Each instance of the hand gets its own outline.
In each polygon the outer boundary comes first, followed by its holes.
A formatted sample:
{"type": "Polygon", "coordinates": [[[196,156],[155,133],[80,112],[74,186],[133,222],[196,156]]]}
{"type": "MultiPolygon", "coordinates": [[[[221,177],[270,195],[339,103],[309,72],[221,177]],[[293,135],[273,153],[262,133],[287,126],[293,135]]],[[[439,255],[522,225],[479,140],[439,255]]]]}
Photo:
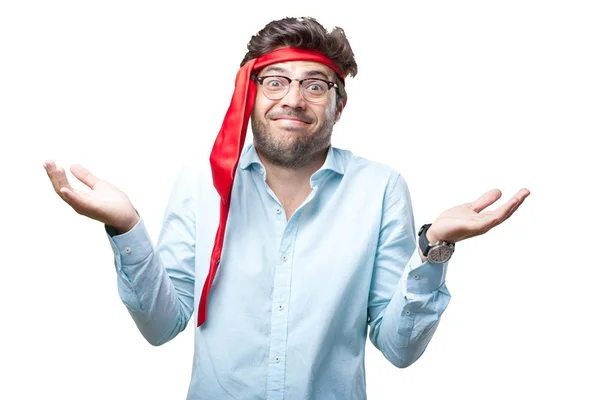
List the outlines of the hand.
{"type": "Polygon", "coordinates": [[[78,213],[116,228],[118,233],[125,233],[135,226],[139,219],[138,214],[127,196],[113,185],[96,177],[83,167],[76,164],[69,169],[75,177],[90,188],[92,192],[85,192],[72,188],[69,183],[64,169],[57,167],[53,161],[45,161],[44,167],[57,194],[78,213]]]}
{"type": "Polygon", "coordinates": [[[431,244],[440,241],[445,241],[455,243],[465,239],[483,234],[503,222],[513,214],[519,207],[530,193],[528,189],[523,188],[519,190],[513,198],[493,211],[482,211],[486,208],[498,200],[502,194],[500,190],[496,189],[490,190],[475,201],[471,203],[466,203],[449,209],[442,213],[432,224],[427,233],[427,238],[431,244]]]}

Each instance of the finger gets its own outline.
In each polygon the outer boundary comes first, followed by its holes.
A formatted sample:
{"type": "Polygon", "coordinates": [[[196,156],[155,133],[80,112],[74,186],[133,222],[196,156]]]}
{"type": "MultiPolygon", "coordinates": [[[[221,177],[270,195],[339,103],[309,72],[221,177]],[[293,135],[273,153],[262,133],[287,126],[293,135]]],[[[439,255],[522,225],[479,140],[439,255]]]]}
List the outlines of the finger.
{"type": "Polygon", "coordinates": [[[509,211],[504,218],[500,223],[502,223],[512,216],[514,212],[518,209],[521,203],[517,201],[516,201],[514,205],[511,207],[509,211]]]}
{"type": "Polygon", "coordinates": [[[497,209],[489,212],[481,213],[483,226],[482,233],[485,233],[494,227],[502,223],[507,219],[518,209],[525,199],[530,193],[527,189],[521,189],[516,195],[497,209]]]}
{"type": "Polygon", "coordinates": [[[517,197],[521,203],[530,195],[530,191],[526,188],[521,188],[515,195],[515,197],[517,197]]]}
{"type": "Polygon", "coordinates": [[[484,194],[479,198],[473,202],[468,205],[474,211],[478,213],[480,212],[495,202],[500,198],[502,194],[499,189],[494,189],[489,191],[484,194]]]}
{"type": "Polygon", "coordinates": [[[49,160],[44,163],[44,167],[50,179],[56,193],[63,197],[60,189],[65,187],[71,190],[71,186],[67,179],[66,174],[63,168],[57,167],[53,161],[49,160]]]}
{"type": "Polygon", "coordinates": [[[61,188],[60,191],[61,197],[63,197],[65,201],[66,202],[71,206],[74,208],[78,206],[80,202],[80,195],[73,190],[69,188],[61,188]]]}
{"type": "Polygon", "coordinates": [[[530,192],[528,189],[521,189],[511,200],[513,203],[508,213],[505,217],[502,222],[511,217],[512,215],[521,205],[524,202],[525,198],[529,196],[530,192]]]}
{"type": "Polygon", "coordinates": [[[70,169],[74,176],[90,188],[93,189],[96,184],[99,180],[98,178],[94,176],[91,172],[82,166],[78,164],[73,164],[70,169]]]}
{"type": "Polygon", "coordinates": [[[79,191],[68,188],[61,188],[60,191],[65,202],[71,206],[77,213],[84,215],[88,215],[92,207],[87,199],[79,193],[79,191]]]}

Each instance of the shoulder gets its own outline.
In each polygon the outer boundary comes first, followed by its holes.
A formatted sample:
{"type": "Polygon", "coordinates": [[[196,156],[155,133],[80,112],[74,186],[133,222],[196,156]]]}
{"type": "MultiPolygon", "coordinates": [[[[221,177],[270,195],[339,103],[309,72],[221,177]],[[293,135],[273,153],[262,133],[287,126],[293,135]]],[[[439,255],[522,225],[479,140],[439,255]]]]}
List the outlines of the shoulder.
{"type": "Polygon", "coordinates": [[[345,177],[349,179],[366,180],[372,180],[375,182],[384,183],[388,188],[399,185],[406,188],[407,184],[401,173],[396,169],[389,165],[360,156],[354,154],[352,151],[333,147],[333,151],[336,157],[343,166],[345,177]]]}

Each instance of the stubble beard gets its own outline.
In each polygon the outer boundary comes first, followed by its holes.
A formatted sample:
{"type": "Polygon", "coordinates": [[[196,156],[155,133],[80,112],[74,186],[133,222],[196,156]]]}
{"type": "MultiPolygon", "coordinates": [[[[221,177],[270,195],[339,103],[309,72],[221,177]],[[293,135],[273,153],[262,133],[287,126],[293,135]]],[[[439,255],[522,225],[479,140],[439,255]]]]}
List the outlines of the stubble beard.
{"type": "Polygon", "coordinates": [[[270,131],[264,122],[253,116],[251,120],[251,126],[253,133],[255,146],[258,152],[271,163],[282,168],[294,169],[308,166],[318,158],[322,156],[322,152],[330,146],[331,142],[331,137],[334,123],[331,118],[327,118],[321,129],[311,135],[305,135],[298,133],[294,141],[290,143],[281,136],[277,136],[270,131]]]}

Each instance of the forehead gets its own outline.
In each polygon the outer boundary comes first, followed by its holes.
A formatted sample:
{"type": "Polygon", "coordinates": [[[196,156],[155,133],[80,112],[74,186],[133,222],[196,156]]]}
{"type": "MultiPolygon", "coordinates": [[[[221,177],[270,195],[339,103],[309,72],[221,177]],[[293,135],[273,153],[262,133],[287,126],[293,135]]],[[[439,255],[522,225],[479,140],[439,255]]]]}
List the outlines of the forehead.
{"type": "Polygon", "coordinates": [[[259,75],[270,74],[279,74],[289,76],[293,78],[310,77],[319,77],[331,80],[335,73],[332,69],[325,65],[317,62],[309,61],[289,61],[287,62],[283,62],[272,64],[261,69],[258,73],[259,75]]]}

